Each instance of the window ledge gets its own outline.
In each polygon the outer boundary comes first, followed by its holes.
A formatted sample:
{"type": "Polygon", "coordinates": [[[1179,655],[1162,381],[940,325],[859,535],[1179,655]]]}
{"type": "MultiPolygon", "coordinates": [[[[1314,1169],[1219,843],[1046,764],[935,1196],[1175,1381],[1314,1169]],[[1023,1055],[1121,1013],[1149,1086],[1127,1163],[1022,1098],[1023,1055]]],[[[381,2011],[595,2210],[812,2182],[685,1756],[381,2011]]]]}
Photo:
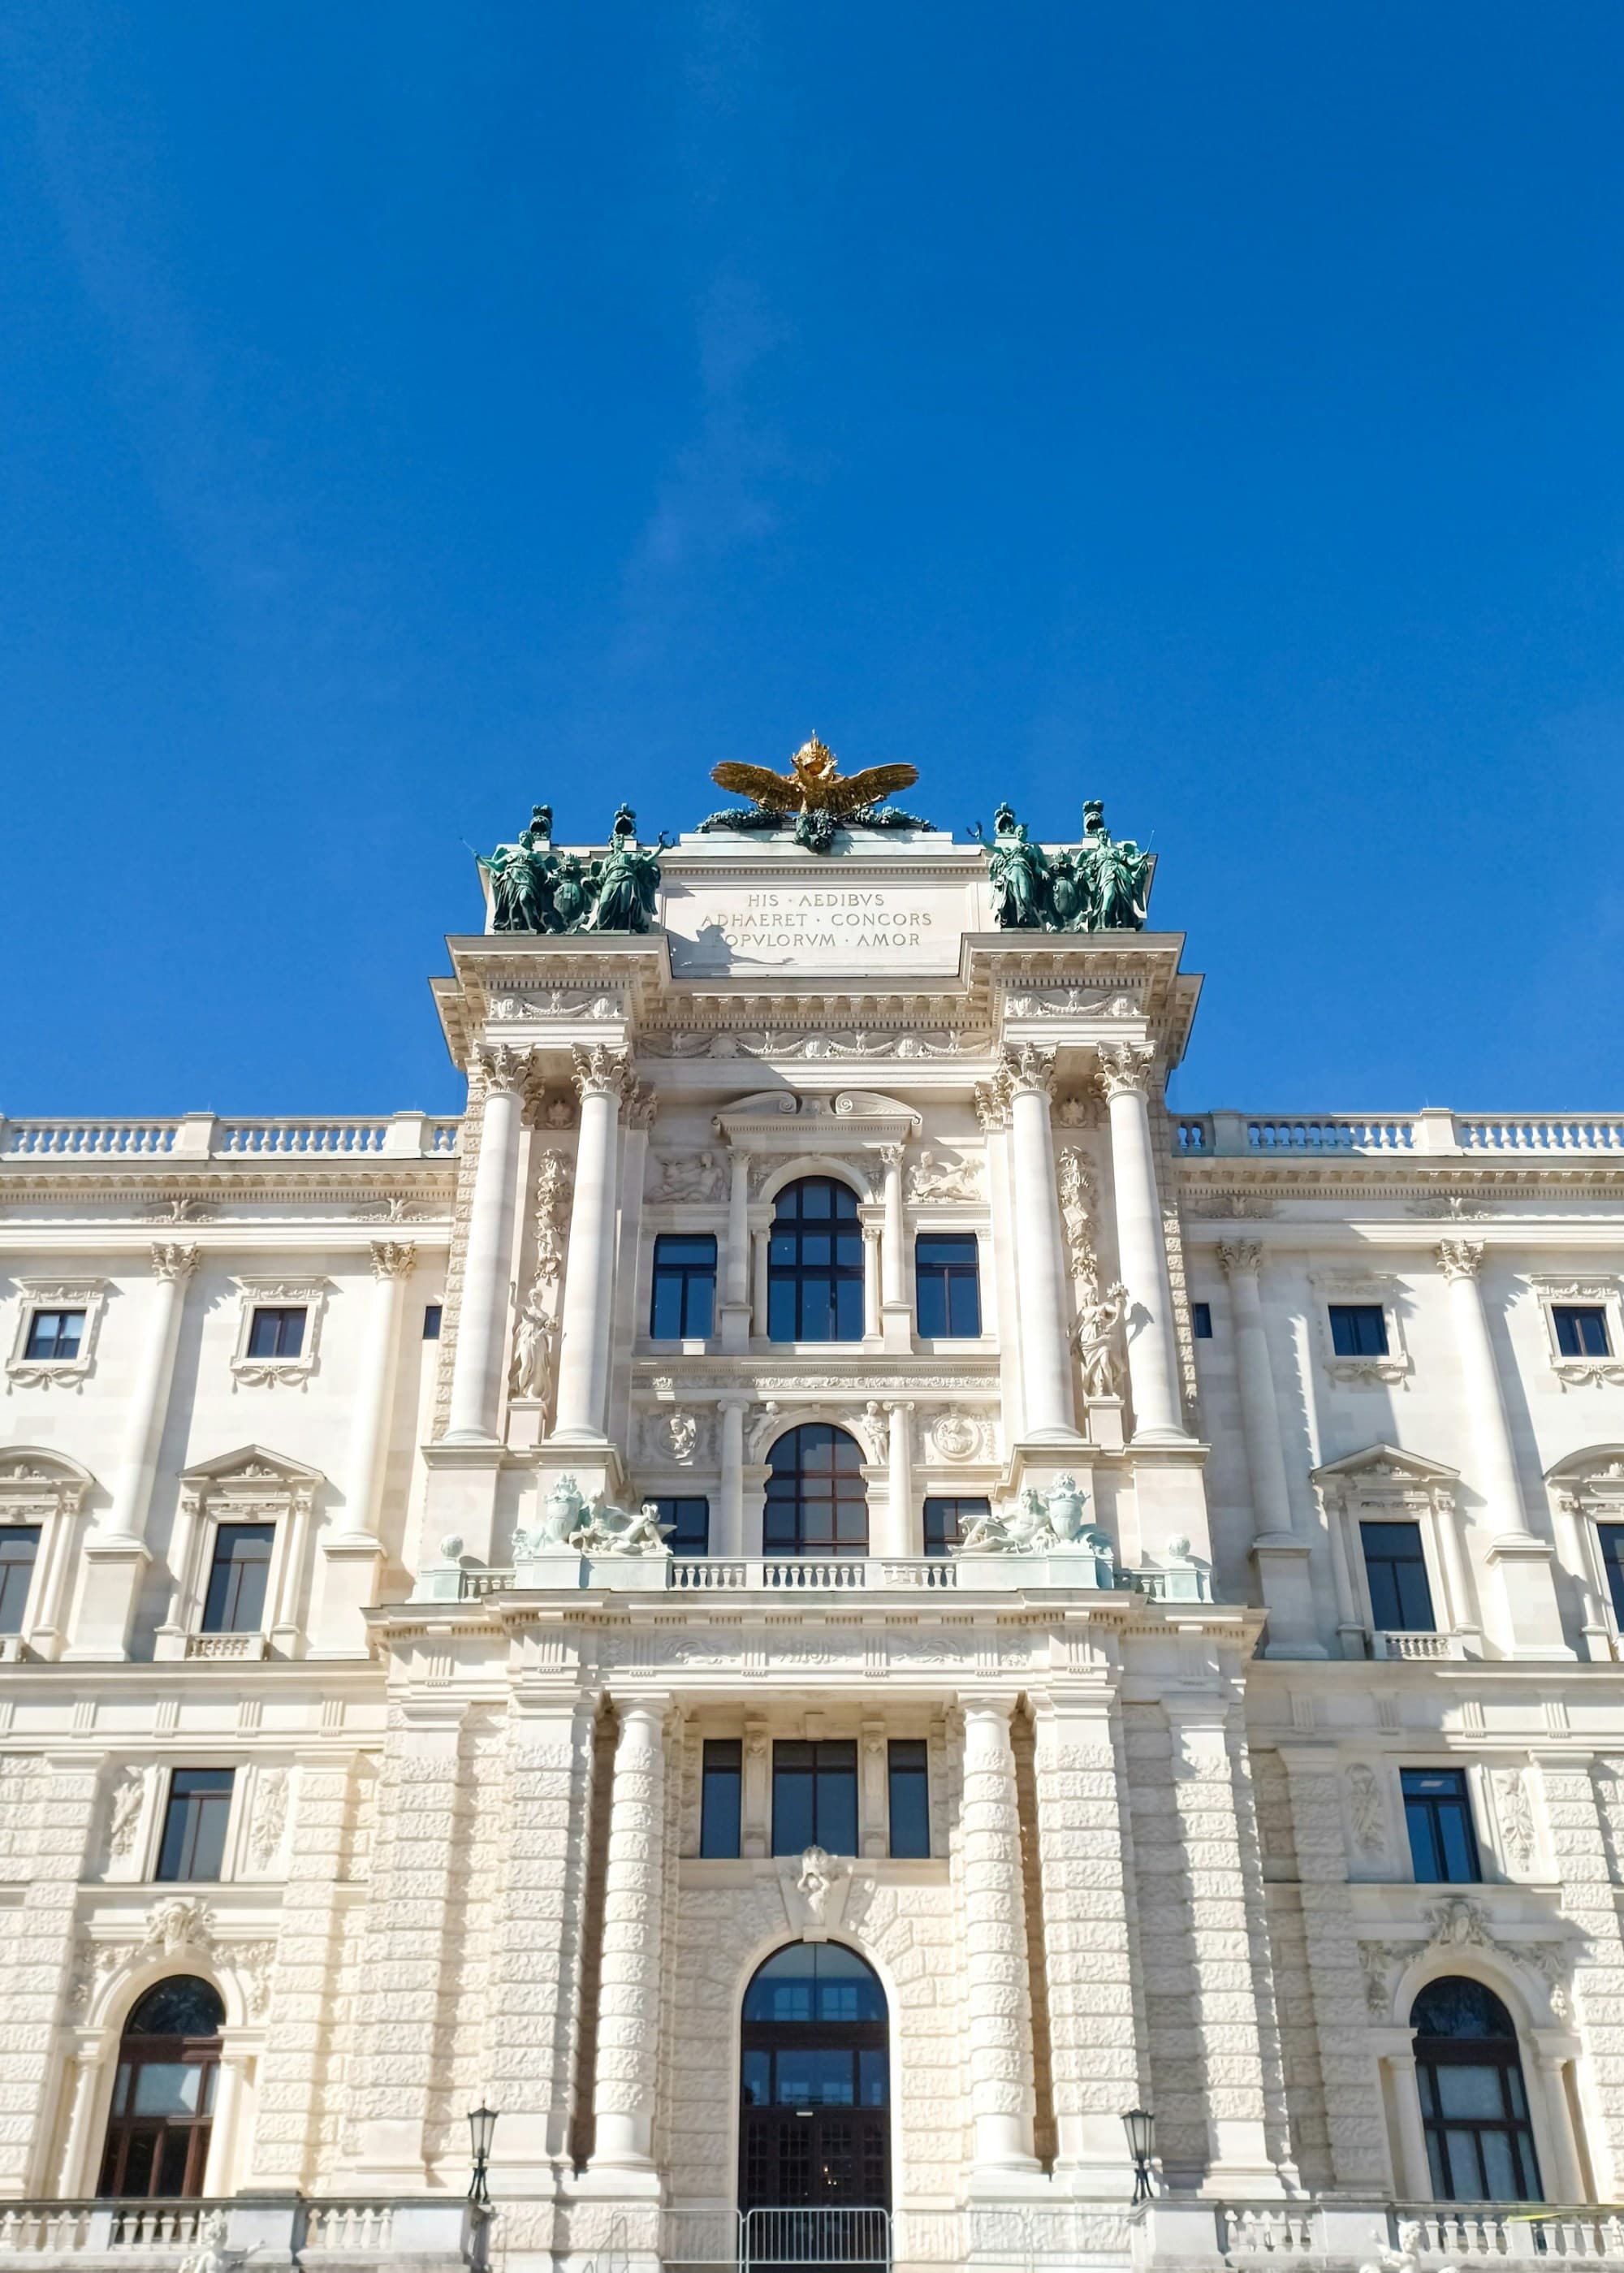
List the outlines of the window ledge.
{"type": "Polygon", "coordinates": [[[1601,1357],[1559,1358],[1553,1361],[1553,1369],[1564,1387],[1624,1384],[1624,1362],[1601,1357]]]}
{"type": "Polygon", "coordinates": [[[1373,1635],[1373,1654],[1376,1659],[1418,1661],[1438,1661],[1465,1658],[1466,1653],[1463,1638],[1452,1633],[1376,1630],[1373,1635]]]}
{"type": "Polygon", "coordinates": [[[268,1639],[264,1633],[256,1632],[190,1634],[185,1637],[184,1656],[189,1660],[221,1660],[260,1661],[267,1655],[268,1639]]]}

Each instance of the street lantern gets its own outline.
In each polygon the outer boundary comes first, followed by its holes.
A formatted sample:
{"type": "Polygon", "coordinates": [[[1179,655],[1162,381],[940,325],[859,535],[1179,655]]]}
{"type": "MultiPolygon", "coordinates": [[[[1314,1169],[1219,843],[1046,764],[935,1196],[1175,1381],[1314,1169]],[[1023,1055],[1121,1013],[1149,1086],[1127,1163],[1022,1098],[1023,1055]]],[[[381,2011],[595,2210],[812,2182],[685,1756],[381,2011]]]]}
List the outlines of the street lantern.
{"type": "Polygon", "coordinates": [[[1134,2205],[1152,2199],[1149,2166],[1154,2151],[1154,2114],[1142,2109],[1136,2108],[1125,2113],[1122,2118],[1126,2134],[1129,2151],[1134,2168],[1134,2188],[1132,2199],[1134,2205]]]}
{"type": "Polygon", "coordinates": [[[483,2105],[468,2114],[471,2140],[473,2172],[468,2199],[476,2204],[488,2205],[490,2201],[486,2180],[486,2173],[498,2112],[483,2105]]]}

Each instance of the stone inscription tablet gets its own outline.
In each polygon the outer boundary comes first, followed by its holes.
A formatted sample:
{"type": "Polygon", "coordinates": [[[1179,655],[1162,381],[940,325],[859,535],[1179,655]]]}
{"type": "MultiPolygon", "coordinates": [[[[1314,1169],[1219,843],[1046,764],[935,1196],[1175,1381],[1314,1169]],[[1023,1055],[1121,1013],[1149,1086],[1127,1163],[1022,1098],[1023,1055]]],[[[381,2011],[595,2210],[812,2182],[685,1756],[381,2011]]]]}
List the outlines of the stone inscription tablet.
{"type": "Polygon", "coordinates": [[[957,970],[962,932],[975,926],[975,885],[953,883],[765,881],[760,886],[687,884],[673,877],[664,889],[660,919],[670,935],[673,971],[684,975],[721,975],[741,969],[810,969],[824,971],[945,972],[957,970]]]}

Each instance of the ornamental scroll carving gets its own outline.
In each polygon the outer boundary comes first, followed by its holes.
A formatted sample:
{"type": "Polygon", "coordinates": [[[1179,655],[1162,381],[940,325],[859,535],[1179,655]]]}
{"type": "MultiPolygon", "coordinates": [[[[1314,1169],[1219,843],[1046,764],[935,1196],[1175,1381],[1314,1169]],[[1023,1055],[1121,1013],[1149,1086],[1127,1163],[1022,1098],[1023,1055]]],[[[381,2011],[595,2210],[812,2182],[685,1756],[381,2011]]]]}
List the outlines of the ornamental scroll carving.
{"type": "Polygon", "coordinates": [[[1535,1976],[1544,1986],[1553,2017],[1565,2022],[1571,2014],[1571,1959],[1566,1944],[1552,1941],[1505,1942],[1496,1937],[1481,1906],[1463,1897],[1454,1897],[1426,1909],[1425,1932],[1408,1939],[1361,1939],[1357,1947],[1365,1979],[1367,2007],[1374,2018],[1391,2018],[1397,1977],[1403,1969],[1418,1959],[1439,1952],[1478,1952],[1508,1968],[1535,1976]]]}

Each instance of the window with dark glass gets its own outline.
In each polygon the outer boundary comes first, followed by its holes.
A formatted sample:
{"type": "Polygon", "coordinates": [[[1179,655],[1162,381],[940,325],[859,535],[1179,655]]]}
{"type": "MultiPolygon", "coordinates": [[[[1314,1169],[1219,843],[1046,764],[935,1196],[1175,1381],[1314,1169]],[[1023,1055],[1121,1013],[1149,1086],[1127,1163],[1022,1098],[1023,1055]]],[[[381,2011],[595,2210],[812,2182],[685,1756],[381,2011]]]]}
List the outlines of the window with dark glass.
{"type": "Polygon", "coordinates": [[[1191,1303],[1193,1331],[1194,1339],[1213,1339],[1212,1316],[1210,1303],[1204,1301],[1197,1301],[1191,1303]]]}
{"type": "Polygon", "coordinates": [[[770,1449],[764,1512],[763,1552],[767,1557],[866,1555],[868,1537],[868,1519],[862,1449],[848,1433],[826,1423],[806,1423],[778,1438],[770,1449]]]}
{"type": "Polygon", "coordinates": [[[917,1330],[922,1337],[974,1338],[981,1334],[978,1276],[977,1240],[974,1234],[920,1234],[915,1247],[917,1330]]]}
{"type": "Polygon", "coordinates": [[[132,2009],[122,2035],[98,2194],[102,2199],[195,2198],[203,2194],[224,2015],[223,2003],[212,1985],[194,1977],[173,1977],[156,1984],[132,2009]]]}
{"type": "Polygon", "coordinates": [[[654,1339],[709,1339],[712,1333],[718,1247],[714,1235],[661,1234],[655,1239],[649,1333],[654,1339]]]}
{"type": "Polygon", "coordinates": [[[913,1858],[928,1857],[931,1851],[928,1759],[928,1747],[924,1739],[892,1739],[887,1750],[889,1851],[893,1857],[913,1858]]]}
{"type": "Polygon", "coordinates": [[[233,1769],[176,1769],[171,1774],[155,1876],[160,1880],[218,1880],[221,1875],[234,1779],[233,1769]]]}
{"type": "Polygon", "coordinates": [[[1342,1357],[1382,1356],[1388,1353],[1385,1314],[1380,1304],[1329,1304],[1328,1310],[1334,1354],[1342,1357]]]}
{"type": "Polygon", "coordinates": [[[873,2253],[862,2240],[837,2235],[832,2250],[823,2229],[829,2209],[885,2208],[890,2201],[887,2001],[879,1982],[861,1957],[838,1943],[792,1944],[765,1961],[746,1989],[741,2019],[739,2202],[742,2209],[769,2209],[788,2238],[776,2246],[808,2257],[837,2255],[849,2266],[872,2263],[873,2253]]]}
{"type": "Polygon", "coordinates": [[[700,1857],[736,1857],[739,1855],[742,1792],[742,1744],[737,1739],[705,1739],[702,1751],[700,1857]]]}
{"type": "Polygon", "coordinates": [[[863,1244],[856,1197],[848,1187],[830,1178],[812,1177],[797,1181],[778,1195],[768,1242],[768,1338],[775,1341],[858,1341],[864,1332],[863,1244]]]}
{"type": "Polygon", "coordinates": [[[1423,1989],[1411,2009],[1417,2078],[1434,2196],[1440,2201],[1530,2202],[1544,2200],[1515,2027],[1504,2004],[1482,1983],[1456,1976],[1434,1981],[1423,1989]]]}
{"type": "Polygon", "coordinates": [[[1478,1882],[1482,1877],[1465,1771],[1455,1769],[1403,1770],[1402,1787],[1415,1880],[1424,1883],[1478,1882]]]}
{"type": "Polygon", "coordinates": [[[1422,1544],[1420,1526],[1409,1521],[1363,1521],[1359,1526],[1373,1623],[1377,1631],[1431,1632],[1437,1629],[1422,1544]]]}
{"type": "Polygon", "coordinates": [[[256,1359],[295,1359],[302,1354],[306,1317],[304,1308],[259,1307],[253,1311],[246,1354],[256,1359]]]}
{"type": "Polygon", "coordinates": [[[1603,1565],[1607,1579],[1615,1619],[1620,1630],[1624,1632],[1624,1525],[1598,1525],[1598,1537],[1603,1565]]]}
{"type": "Polygon", "coordinates": [[[40,1527],[15,1525],[0,1528],[0,1636],[20,1633],[41,1535],[40,1527]]]}
{"type": "Polygon", "coordinates": [[[79,1355],[86,1315],[83,1309],[38,1309],[31,1315],[25,1354],[29,1361],[65,1362],[76,1359],[79,1355]]]}
{"type": "Polygon", "coordinates": [[[857,1748],[855,1740],[775,1741],[773,1754],[773,1854],[797,1856],[814,1844],[834,1856],[854,1856],[857,1851],[857,1748]]]}
{"type": "Polygon", "coordinates": [[[207,1632],[255,1632],[262,1628],[274,1526],[271,1525],[221,1523],[216,1527],[212,1564],[206,1592],[201,1631],[207,1632]]]}
{"type": "Polygon", "coordinates": [[[924,1550],[926,1557],[947,1557],[958,1545],[972,1521],[990,1512],[989,1503],[984,1497],[933,1497],[924,1500],[924,1550]]]}
{"type": "Polygon", "coordinates": [[[707,1497],[660,1497],[655,1501],[658,1522],[670,1527],[662,1534],[673,1556],[702,1557],[708,1555],[709,1503],[707,1497]]]}
{"type": "Polygon", "coordinates": [[[1553,1305],[1553,1315],[1560,1355],[1570,1358],[1596,1357],[1605,1358],[1611,1354],[1605,1309],[1598,1306],[1553,1305]]]}
{"type": "Polygon", "coordinates": [[[441,1337],[443,1306],[438,1303],[430,1303],[424,1306],[423,1324],[422,1339],[425,1340],[438,1340],[441,1337]]]}

